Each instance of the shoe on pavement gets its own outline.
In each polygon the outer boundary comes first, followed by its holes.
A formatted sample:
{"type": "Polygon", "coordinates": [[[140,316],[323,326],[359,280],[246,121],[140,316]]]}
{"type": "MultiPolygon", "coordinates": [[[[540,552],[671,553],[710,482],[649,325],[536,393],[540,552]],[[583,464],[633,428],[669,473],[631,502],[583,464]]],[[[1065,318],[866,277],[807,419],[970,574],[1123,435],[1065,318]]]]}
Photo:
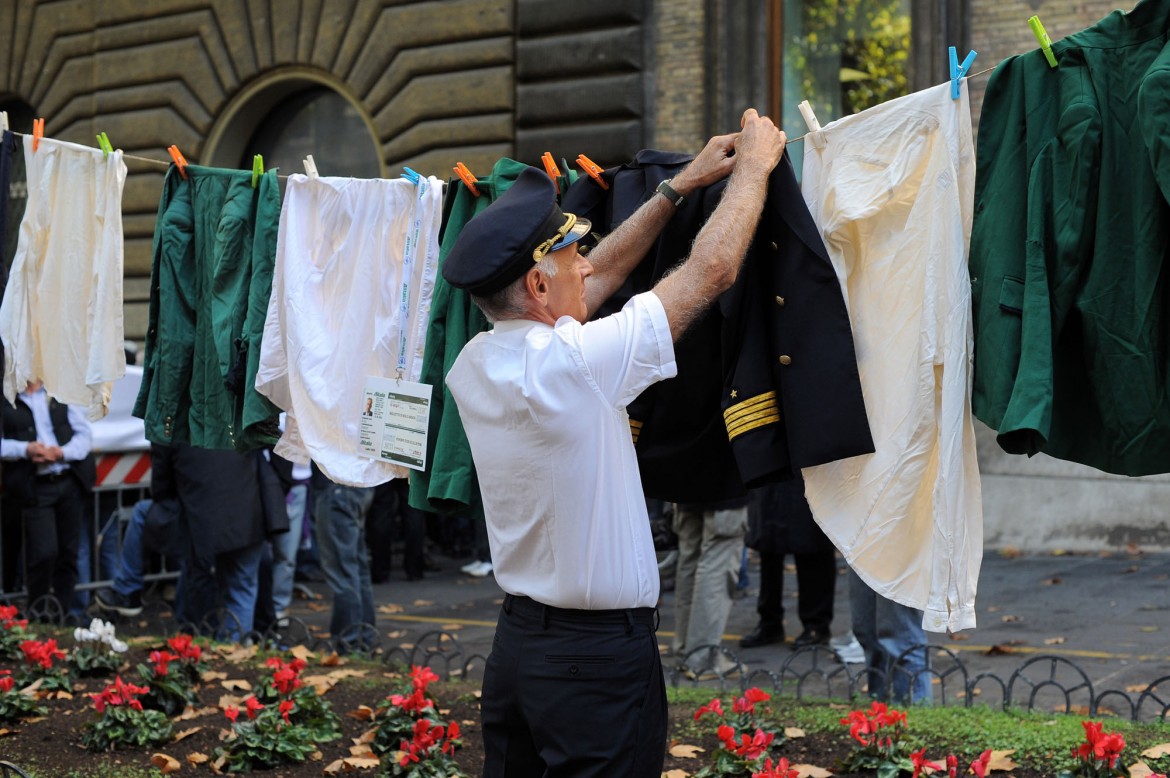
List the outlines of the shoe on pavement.
{"type": "Polygon", "coordinates": [[[123,595],[112,588],[107,587],[98,591],[95,595],[95,600],[99,608],[103,610],[116,612],[125,616],[137,616],[142,612],[141,592],[136,592],[130,595],[123,595]]]}
{"type": "Polygon", "coordinates": [[[705,681],[734,678],[737,674],[746,679],[748,672],[748,666],[740,661],[739,665],[728,662],[720,662],[723,666],[721,670],[710,668],[699,670],[683,667],[683,675],[690,681],[705,681]]]}
{"type": "Polygon", "coordinates": [[[842,663],[847,664],[864,664],[866,660],[864,649],[851,631],[844,635],[830,639],[830,646],[842,663]]]}
{"type": "Polygon", "coordinates": [[[491,574],[493,570],[493,566],[491,562],[487,561],[480,561],[471,569],[466,571],[468,575],[478,578],[483,578],[491,574]]]}
{"type": "Polygon", "coordinates": [[[830,642],[830,636],[828,631],[822,630],[815,628],[808,628],[803,631],[794,641],[793,645],[794,651],[809,646],[828,646],[830,642]]]}
{"type": "Polygon", "coordinates": [[[483,563],[478,560],[473,560],[469,563],[464,565],[460,568],[461,572],[467,574],[471,574],[473,570],[476,570],[483,563]]]}
{"type": "Polygon", "coordinates": [[[778,627],[767,626],[763,624],[759,624],[752,632],[742,638],[739,642],[740,647],[745,648],[753,648],[772,644],[783,643],[785,639],[785,634],[782,626],[778,627]]]}

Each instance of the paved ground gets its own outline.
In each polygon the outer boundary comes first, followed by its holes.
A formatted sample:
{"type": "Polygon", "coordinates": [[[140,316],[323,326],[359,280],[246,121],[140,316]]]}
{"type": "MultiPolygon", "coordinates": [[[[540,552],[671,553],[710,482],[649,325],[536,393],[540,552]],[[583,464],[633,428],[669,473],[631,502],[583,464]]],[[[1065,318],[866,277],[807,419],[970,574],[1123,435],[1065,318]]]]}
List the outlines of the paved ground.
{"type": "MultiPolygon", "coordinates": [[[[957,654],[970,679],[989,672],[1006,684],[1025,663],[1039,655],[1061,657],[1083,670],[1096,698],[1106,689],[1127,692],[1135,703],[1141,689],[1163,676],[1170,693],[1170,554],[1006,555],[989,550],[983,562],[977,602],[978,628],[954,636],[931,635],[931,643],[957,654]]],[[[420,581],[406,582],[397,571],[390,582],[375,586],[379,630],[385,645],[413,644],[430,631],[443,630],[456,636],[465,657],[488,654],[502,594],[492,578],[473,579],[458,572],[463,561],[434,557],[442,569],[420,581]]],[[[765,668],[778,673],[793,652],[785,645],[740,651],[737,640],[754,627],[758,571],[753,564],[749,589],[734,603],[723,645],[736,651],[752,672],[765,668]]],[[[1082,683],[1073,666],[1063,661],[1034,663],[1023,673],[1034,685],[1052,677],[1066,689],[1082,683]]],[[[319,631],[328,623],[328,593],[319,602],[298,601],[293,612],[319,631]]],[[[834,635],[848,631],[849,622],[844,575],[839,575],[834,635]]],[[[663,600],[659,636],[665,650],[673,629],[673,594],[666,593],[663,600]]],[[[996,706],[1003,700],[1003,688],[987,676],[976,683],[978,698],[996,706]]],[[[1042,687],[1036,706],[1048,708],[1064,703],[1058,688],[1042,687]]],[[[1068,703],[1077,708],[1090,704],[1087,687],[1071,693],[1068,703]]],[[[954,673],[945,682],[948,701],[961,691],[963,681],[954,673]]],[[[789,635],[799,634],[794,598],[786,621],[789,635]]],[[[940,652],[935,652],[935,668],[943,672],[954,663],[940,652]]],[[[790,568],[786,577],[786,598],[795,597],[795,575],[790,568]]],[[[796,673],[808,668],[813,658],[804,654],[791,666],[796,673]]],[[[1016,699],[1029,691],[1027,681],[1018,678],[1012,695],[1016,699]]],[[[1121,700],[1103,699],[1102,705],[1125,708],[1121,700]]],[[[840,665],[822,660],[819,665],[830,672],[840,665]]]]}

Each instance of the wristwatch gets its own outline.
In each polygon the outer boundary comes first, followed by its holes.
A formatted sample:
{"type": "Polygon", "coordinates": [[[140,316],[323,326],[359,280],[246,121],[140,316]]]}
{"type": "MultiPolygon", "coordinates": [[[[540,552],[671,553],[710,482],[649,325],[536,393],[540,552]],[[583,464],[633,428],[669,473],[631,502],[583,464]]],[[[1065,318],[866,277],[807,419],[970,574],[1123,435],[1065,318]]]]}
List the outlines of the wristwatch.
{"type": "Polygon", "coordinates": [[[681,206],[685,200],[685,196],[679,193],[670,186],[671,179],[665,179],[656,188],[656,193],[661,194],[677,208],[681,206]]]}

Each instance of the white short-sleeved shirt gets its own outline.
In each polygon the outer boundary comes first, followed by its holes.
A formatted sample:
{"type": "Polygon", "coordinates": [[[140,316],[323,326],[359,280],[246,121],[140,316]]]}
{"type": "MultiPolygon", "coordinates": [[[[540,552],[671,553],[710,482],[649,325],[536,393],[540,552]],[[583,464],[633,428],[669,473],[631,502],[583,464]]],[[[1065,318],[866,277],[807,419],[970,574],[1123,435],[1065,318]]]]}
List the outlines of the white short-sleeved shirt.
{"type": "Polygon", "coordinates": [[[492,331],[479,334],[465,346],[446,377],[464,425],[480,483],[496,580],[504,591],[553,606],[580,609],[655,607],[660,592],[657,565],[626,408],[647,386],[678,373],[668,321],[660,300],[651,292],[634,296],[619,313],[583,325],[565,316],[553,326],[529,320],[500,321],[492,331]]]}

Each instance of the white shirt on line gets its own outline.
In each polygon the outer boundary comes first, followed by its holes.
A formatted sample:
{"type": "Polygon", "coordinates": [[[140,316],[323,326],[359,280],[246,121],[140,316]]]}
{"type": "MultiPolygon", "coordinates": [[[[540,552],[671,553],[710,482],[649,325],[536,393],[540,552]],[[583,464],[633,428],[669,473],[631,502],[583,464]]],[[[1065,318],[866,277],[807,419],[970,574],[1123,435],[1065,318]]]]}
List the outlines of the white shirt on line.
{"type": "Polygon", "coordinates": [[[626,406],[651,384],[678,373],[668,321],[660,300],[651,292],[635,295],[619,313],[583,325],[565,316],[553,326],[529,320],[507,320],[469,341],[446,376],[467,434],[483,498],[494,576],[503,591],[556,607],[584,609],[655,607],[660,593],[657,564],[626,406]]]}

